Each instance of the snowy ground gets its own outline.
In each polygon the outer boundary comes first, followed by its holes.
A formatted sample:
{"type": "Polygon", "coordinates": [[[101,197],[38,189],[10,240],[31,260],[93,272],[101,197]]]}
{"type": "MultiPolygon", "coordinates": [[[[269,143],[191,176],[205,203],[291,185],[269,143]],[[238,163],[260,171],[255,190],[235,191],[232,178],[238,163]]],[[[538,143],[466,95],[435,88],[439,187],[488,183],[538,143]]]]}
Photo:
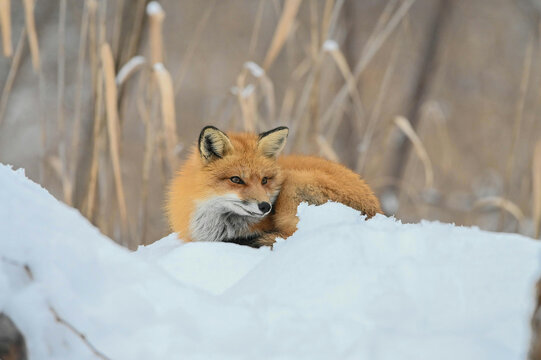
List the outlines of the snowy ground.
{"type": "Polygon", "coordinates": [[[525,359],[529,338],[529,319],[533,306],[533,285],[540,271],[539,243],[522,236],[490,233],[475,229],[430,222],[406,225],[382,216],[363,222],[357,212],[343,205],[330,203],[319,207],[301,205],[299,230],[291,238],[276,245],[273,251],[222,243],[193,243],[182,245],[172,235],[132,254],[101,234],[76,211],[58,202],[42,188],[26,179],[23,173],[0,165],[0,311],[11,317],[25,336],[31,359],[94,359],[98,357],[63,321],[86,336],[89,343],[110,359],[205,359],[214,358],[256,359],[265,358],[294,359],[525,359]],[[54,311],[62,321],[55,320],[54,311]]]}

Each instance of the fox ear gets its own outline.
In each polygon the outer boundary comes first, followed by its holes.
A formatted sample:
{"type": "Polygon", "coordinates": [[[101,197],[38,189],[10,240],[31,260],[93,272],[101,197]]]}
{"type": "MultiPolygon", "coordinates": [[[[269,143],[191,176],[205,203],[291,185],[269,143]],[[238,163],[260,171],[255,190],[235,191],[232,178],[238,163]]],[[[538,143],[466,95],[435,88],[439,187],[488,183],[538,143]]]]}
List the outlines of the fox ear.
{"type": "Polygon", "coordinates": [[[287,127],[281,126],[269,131],[259,134],[258,145],[258,149],[266,156],[271,158],[275,158],[278,156],[285,146],[289,130],[287,127]]]}
{"type": "Polygon", "coordinates": [[[198,145],[201,156],[204,162],[207,163],[223,157],[228,153],[232,151],[233,147],[229,139],[225,133],[213,126],[207,126],[202,129],[199,138],[199,143],[198,145]]]}

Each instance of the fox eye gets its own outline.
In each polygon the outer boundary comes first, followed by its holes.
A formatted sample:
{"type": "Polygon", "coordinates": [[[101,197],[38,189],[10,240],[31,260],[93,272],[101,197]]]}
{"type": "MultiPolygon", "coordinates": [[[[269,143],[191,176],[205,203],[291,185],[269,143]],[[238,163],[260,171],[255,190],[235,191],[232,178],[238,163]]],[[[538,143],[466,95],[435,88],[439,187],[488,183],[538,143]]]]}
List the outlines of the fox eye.
{"type": "Polygon", "coordinates": [[[263,177],[261,182],[263,185],[267,184],[268,180],[268,178],[267,177],[263,177]]]}
{"type": "Polygon", "coordinates": [[[238,176],[234,176],[230,178],[231,182],[238,184],[244,184],[243,180],[239,177],[238,176]]]}

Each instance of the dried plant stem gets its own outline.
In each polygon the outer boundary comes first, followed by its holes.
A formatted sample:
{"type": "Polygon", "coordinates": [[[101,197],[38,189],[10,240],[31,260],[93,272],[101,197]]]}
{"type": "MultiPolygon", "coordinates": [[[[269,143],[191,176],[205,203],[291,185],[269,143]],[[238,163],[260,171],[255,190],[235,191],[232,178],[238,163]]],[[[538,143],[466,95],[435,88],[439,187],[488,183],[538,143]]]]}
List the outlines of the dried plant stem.
{"type": "Polygon", "coordinates": [[[177,77],[174,90],[174,94],[177,95],[179,92],[186,74],[189,67],[188,67],[195,52],[197,46],[200,42],[201,36],[207,24],[216,2],[216,0],[213,0],[209,2],[203,15],[196,26],[194,34],[192,38],[184,56],[181,62],[181,67],[177,77]]]}
{"type": "Polygon", "coordinates": [[[265,0],[260,0],[258,6],[256,14],[253,28],[251,34],[252,34],[249,45],[248,53],[248,57],[249,59],[253,58],[254,53],[257,45],[257,40],[259,37],[259,33],[261,26],[262,15],[263,15],[264,6],[266,2],[265,0]]]}
{"type": "Polygon", "coordinates": [[[39,74],[40,68],[40,57],[38,41],[37,32],[36,33],[34,14],[34,7],[35,3],[34,0],[23,0],[23,4],[25,13],[25,21],[29,44],[33,67],[35,72],[39,74]]]}
{"type": "Polygon", "coordinates": [[[534,234],[535,238],[539,238],[540,233],[541,221],[541,140],[538,140],[535,146],[533,157],[532,170],[532,189],[533,193],[532,206],[532,215],[534,223],[534,234]]]}
{"type": "Polygon", "coordinates": [[[105,99],[107,118],[107,124],[109,139],[109,148],[114,177],[117,198],[124,234],[127,234],[128,227],[127,222],[127,213],[123,186],[120,166],[119,135],[119,126],[117,104],[117,90],[115,80],[113,55],[109,44],[105,43],[101,46],[101,58],[105,83],[105,99]]]}
{"type": "Polygon", "coordinates": [[[368,48],[374,40],[380,33],[384,27],[388,22],[398,0],[389,0],[385,6],[385,7],[378,18],[377,22],[365,45],[365,48],[368,48]]]}
{"type": "MultiPolygon", "coordinates": [[[[83,76],[83,70],[86,51],[86,41],[88,33],[89,13],[89,4],[91,0],[87,0],[84,7],[81,22],[79,41],[78,55],[76,75],[77,78],[76,83],[74,113],[74,121],[73,125],[69,168],[70,172],[71,182],[75,184],[76,171],[79,154],[80,129],[81,119],[82,98],[83,76]]],[[[71,195],[73,200],[75,194],[73,193],[75,190],[75,186],[71,195]]]]}
{"type": "Polygon", "coordinates": [[[97,91],[98,66],[97,29],[97,14],[98,4],[96,0],[88,0],[87,5],[88,14],[89,20],[89,47],[90,67],[91,71],[92,85],[94,95],[97,91]]]}
{"type": "Polygon", "coordinates": [[[339,162],[339,157],[333,149],[332,147],[326,139],[321,135],[317,135],[316,138],[316,142],[320,150],[320,154],[324,156],[326,158],[332,161],[339,162]]]}
{"type": "MultiPolygon", "coordinates": [[[[121,63],[125,63],[129,59],[136,55],[137,47],[140,38],[144,20],[145,6],[148,0],[138,0],[135,6],[136,10],[133,22],[133,26],[131,31],[127,47],[122,54],[121,63]]],[[[133,4],[133,0],[131,1],[133,4]]]]}
{"type": "MultiPolygon", "coordinates": [[[[378,34],[374,36],[374,40],[368,43],[364,47],[361,56],[354,69],[353,73],[356,80],[357,81],[375,55],[389,36],[407,13],[415,1],[416,0],[405,0],[400,6],[378,34]]],[[[329,121],[332,117],[338,106],[346,99],[348,92],[348,84],[345,84],[336,95],[322,118],[322,122],[323,126],[328,125],[329,121]]]]}
{"type": "Polygon", "coordinates": [[[307,79],[301,92],[295,110],[295,114],[292,119],[290,123],[291,127],[290,129],[291,137],[293,138],[294,150],[297,151],[307,130],[306,129],[308,126],[306,121],[302,121],[306,114],[306,110],[310,99],[311,90],[314,85],[315,79],[315,75],[313,69],[309,74],[307,79]]]}
{"type": "Polygon", "coordinates": [[[325,40],[326,40],[327,34],[329,33],[331,18],[333,11],[334,5],[334,0],[326,0],[325,2],[322,19],[321,32],[321,38],[325,40]]]}
{"type": "Polygon", "coordinates": [[[145,245],[146,241],[148,213],[148,198],[150,174],[155,143],[154,141],[155,137],[152,121],[151,121],[143,98],[138,98],[137,105],[138,112],[145,126],[145,143],[142,168],[142,188],[141,203],[139,211],[139,223],[140,243],[145,245]]]}
{"type": "Polygon", "coordinates": [[[394,73],[394,69],[396,68],[396,61],[398,57],[401,41],[397,40],[392,53],[386,70],[374,105],[369,117],[367,127],[364,132],[360,145],[360,152],[356,168],[357,172],[363,173],[367,160],[371,142],[374,133],[381,113],[383,102],[386,97],[390,83],[394,73]]]}
{"type": "Polygon", "coordinates": [[[413,128],[408,120],[403,117],[399,116],[395,118],[395,123],[403,132],[408,138],[414,146],[415,152],[422,162],[424,166],[425,172],[425,188],[432,188],[433,186],[434,178],[432,165],[425,148],[420,139],[413,128]]]}
{"type": "Polygon", "coordinates": [[[15,52],[15,53],[12,59],[10,68],[0,99],[0,126],[1,126],[7,106],[9,97],[20,65],[22,55],[24,48],[24,39],[26,35],[26,31],[27,30],[23,29],[19,38],[15,52]]]}
{"type": "Polygon", "coordinates": [[[106,360],[111,360],[96,348],[87,338],[83,333],[78,330],[71,324],[61,317],[58,313],[53,307],[49,305],[49,309],[55,319],[55,321],[65,326],[78,337],[82,340],[82,341],[89,349],[94,355],[101,359],[106,360]]]}
{"type": "Polygon", "coordinates": [[[163,37],[162,33],[163,23],[165,17],[165,13],[160,5],[157,1],[151,1],[147,6],[147,13],[149,17],[150,59],[152,65],[164,62],[163,55],[163,37]]]}
{"type": "Polygon", "coordinates": [[[268,112],[267,116],[268,124],[273,124],[275,121],[275,107],[276,109],[275,101],[274,86],[272,81],[265,72],[260,66],[253,62],[246,62],[244,65],[244,69],[249,71],[258,81],[265,99],[267,107],[268,112]]]}
{"type": "Polygon", "coordinates": [[[147,64],[146,59],[142,56],[135,56],[128,61],[118,72],[115,80],[118,88],[121,88],[124,83],[133,75],[139,70],[143,69],[147,64]]]}
{"type": "Polygon", "coordinates": [[[513,135],[511,147],[509,154],[506,171],[508,187],[508,194],[511,192],[515,159],[517,156],[517,150],[522,124],[525,103],[531,72],[531,66],[533,59],[533,53],[534,41],[531,37],[526,46],[526,50],[524,58],[523,69],[515,111],[515,116],[513,130],[513,135]]]}
{"type": "Polygon", "coordinates": [[[166,154],[170,175],[176,169],[177,163],[176,149],[179,142],[178,139],[176,125],[176,121],[173,86],[171,77],[169,73],[162,64],[155,64],[153,67],[160,93],[161,99],[161,110],[163,121],[163,134],[167,154],[166,154]]]}
{"type": "Polygon", "coordinates": [[[86,200],[86,209],[85,216],[90,219],[94,219],[96,192],[98,173],[99,168],[98,163],[99,155],[100,135],[103,107],[103,78],[100,68],[97,78],[94,115],[93,130],[92,136],[93,142],[91,162],[89,182],[86,200]]]}
{"type": "MultiPolygon", "coordinates": [[[[522,125],[523,114],[530,77],[534,43],[533,38],[530,38],[527,44],[524,58],[522,75],[519,89],[519,93],[516,105],[512,141],[505,172],[506,176],[505,190],[504,192],[505,196],[510,197],[514,186],[514,176],[513,172],[515,165],[515,159],[517,156],[517,147],[522,125]]],[[[505,222],[506,222],[505,213],[502,208],[499,219],[500,229],[503,229],[505,222]]]]}
{"type": "Polygon", "coordinates": [[[11,0],[0,0],[0,23],[2,35],[3,51],[4,56],[11,57],[13,51],[12,47],[11,34],[11,0]]]}
{"type": "Polygon", "coordinates": [[[524,220],[524,215],[520,208],[515,204],[511,201],[502,197],[492,196],[493,197],[488,197],[480,199],[476,201],[473,207],[475,209],[480,207],[484,207],[489,206],[496,207],[506,211],[509,213],[520,223],[524,220]]]}
{"type": "Polygon", "coordinates": [[[238,91],[237,95],[242,115],[243,123],[243,127],[245,131],[250,132],[256,132],[257,116],[257,110],[255,94],[254,86],[250,84],[244,88],[243,85],[240,81],[237,83],[238,87],[238,91]]]}
{"type": "Polygon", "coordinates": [[[338,0],[333,6],[328,25],[327,26],[326,33],[324,33],[324,39],[327,40],[333,38],[333,36],[336,32],[336,27],[338,23],[342,9],[343,6],[345,2],[345,0],[338,0]]]}
{"type": "Polygon", "coordinates": [[[263,64],[263,67],[266,71],[272,64],[282,48],[295,20],[298,10],[302,0],[285,0],[285,2],[279,22],[276,29],[270,46],[265,57],[263,64]]]}
{"type": "Polygon", "coordinates": [[[116,54],[118,59],[120,38],[122,25],[123,14],[124,4],[124,0],[117,0],[116,3],[114,20],[112,40],[112,48],[113,54],[116,54]]]}
{"type": "Polygon", "coordinates": [[[65,38],[66,14],[67,0],[60,0],[58,35],[57,71],[57,126],[59,139],[58,144],[58,152],[60,163],[61,174],[60,175],[62,185],[64,201],[67,204],[71,206],[73,204],[72,199],[73,187],[67,169],[65,127],[64,107],[65,73],[65,46],[64,48],[65,38]]]}
{"type": "Polygon", "coordinates": [[[318,18],[317,5],[315,0],[310,0],[310,44],[311,56],[313,59],[313,64],[314,82],[310,92],[307,125],[309,138],[308,143],[309,152],[316,152],[320,130],[320,123],[319,119],[320,115],[319,110],[320,86],[321,74],[321,66],[323,58],[323,53],[321,50],[318,27],[318,18]]]}
{"type": "Polygon", "coordinates": [[[57,90],[58,88],[57,97],[57,126],[60,133],[61,140],[62,142],[65,128],[64,109],[64,104],[65,74],[65,37],[66,15],[67,0],[60,0],[58,36],[57,72],[57,90]]]}
{"type": "MultiPolygon", "coordinates": [[[[357,88],[356,81],[351,71],[344,54],[339,50],[338,46],[333,45],[337,43],[332,42],[332,46],[327,46],[327,50],[335,62],[348,86],[348,90],[353,103],[355,113],[357,118],[358,126],[360,129],[360,124],[364,118],[365,113],[361,98],[357,88]]],[[[330,129],[328,132],[328,138],[332,144],[336,134],[340,121],[335,121],[330,124],[330,129]]]]}

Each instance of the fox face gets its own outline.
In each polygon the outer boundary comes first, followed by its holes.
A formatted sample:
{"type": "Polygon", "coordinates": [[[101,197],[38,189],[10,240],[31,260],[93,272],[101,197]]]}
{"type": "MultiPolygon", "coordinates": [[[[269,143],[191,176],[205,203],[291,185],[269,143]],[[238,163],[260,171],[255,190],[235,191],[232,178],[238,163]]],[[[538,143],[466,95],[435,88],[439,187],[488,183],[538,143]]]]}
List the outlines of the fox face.
{"type": "Polygon", "coordinates": [[[229,138],[226,134],[214,127],[208,126],[203,129],[199,137],[198,147],[202,169],[205,189],[212,189],[212,193],[207,197],[198,200],[190,222],[191,236],[197,241],[227,241],[246,235],[250,226],[262,220],[272,212],[274,202],[278,196],[283,180],[280,169],[276,162],[277,157],[284,148],[289,129],[282,127],[260,134],[257,140],[252,136],[229,138]]]}

